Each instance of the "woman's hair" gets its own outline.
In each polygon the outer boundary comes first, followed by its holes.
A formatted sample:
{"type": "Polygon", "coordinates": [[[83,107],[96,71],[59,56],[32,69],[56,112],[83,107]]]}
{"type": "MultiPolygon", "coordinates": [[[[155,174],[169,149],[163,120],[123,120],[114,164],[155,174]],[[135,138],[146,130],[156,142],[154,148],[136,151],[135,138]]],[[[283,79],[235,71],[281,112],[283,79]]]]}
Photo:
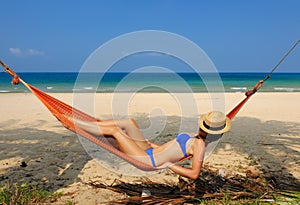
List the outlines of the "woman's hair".
{"type": "Polygon", "coordinates": [[[196,137],[205,141],[206,139],[207,134],[204,130],[203,131],[200,127],[198,133],[196,137]]]}

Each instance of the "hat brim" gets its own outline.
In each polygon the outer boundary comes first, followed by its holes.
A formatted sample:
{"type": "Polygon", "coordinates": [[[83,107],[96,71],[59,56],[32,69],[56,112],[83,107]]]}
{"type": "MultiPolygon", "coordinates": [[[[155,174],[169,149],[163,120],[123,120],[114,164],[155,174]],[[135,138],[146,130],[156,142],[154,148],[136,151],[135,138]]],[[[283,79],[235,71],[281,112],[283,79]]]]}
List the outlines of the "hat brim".
{"type": "Polygon", "coordinates": [[[206,115],[202,115],[199,119],[199,127],[204,131],[210,134],[222,134],[230,130],[231,128],[231,121],[227,116],[226,118],[225,127],[219,130],[211,130],[205,127],[204,122],[204,121],[206,117],[206,115]]]}

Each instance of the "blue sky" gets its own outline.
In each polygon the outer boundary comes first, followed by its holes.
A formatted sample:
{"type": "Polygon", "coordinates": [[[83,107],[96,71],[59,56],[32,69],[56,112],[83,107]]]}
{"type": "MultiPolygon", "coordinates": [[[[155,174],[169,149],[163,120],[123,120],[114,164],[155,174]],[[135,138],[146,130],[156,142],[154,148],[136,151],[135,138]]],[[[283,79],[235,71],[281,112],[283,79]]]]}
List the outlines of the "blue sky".
{"type": "MultiPolygon", "coordinates": [[[[220,72],[268,72],[280,59],[295,42],[300,39],[300,0],[204,0],[192,1],[160,0],[127,0],[88,1],[54,0],[32,1],[1,0],[0,37],[0,59],[18,71],[78,71],[89,55],[100,46],[110,40],[126,33],[143,30],[161,30],[178,34],[194,42],[206,52],[220,72]]],[[[277,72],[300,72],[300,45],[279,68],[277,72]]]]}

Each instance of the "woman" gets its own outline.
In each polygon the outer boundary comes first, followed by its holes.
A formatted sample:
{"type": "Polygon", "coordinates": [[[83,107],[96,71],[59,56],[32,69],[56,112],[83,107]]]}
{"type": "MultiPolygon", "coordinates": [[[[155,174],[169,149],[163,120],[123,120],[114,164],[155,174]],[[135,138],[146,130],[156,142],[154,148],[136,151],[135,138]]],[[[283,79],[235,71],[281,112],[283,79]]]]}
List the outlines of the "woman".
{"type": "Polygon", "coordinates": [[[229,130],[231,126],[230,121],[222,112],[217,111],[213,111],[202,116],[199,120],[199,129],[197,134],[193,135],[182,133],[177,135],[175,139],[169,141],[161,145],[154,144],[146,139],[139,128],[136,122],[132,118],[117,120],[110,120],[97,122],[97,129],[82,121],[76,121],[75,125],[95,135],[110,135],[115,138],[121,151],[134,158],[155,167],[163,168],[167,167],[182,176],[194,179],[198,178],[200,173],[205,153],[205,139],[208,134],[217,135],[221,135],[229,130]],[[183,158],[190,155],[193,156],[191,168],[185,168],[174,164],[183,158]]]}

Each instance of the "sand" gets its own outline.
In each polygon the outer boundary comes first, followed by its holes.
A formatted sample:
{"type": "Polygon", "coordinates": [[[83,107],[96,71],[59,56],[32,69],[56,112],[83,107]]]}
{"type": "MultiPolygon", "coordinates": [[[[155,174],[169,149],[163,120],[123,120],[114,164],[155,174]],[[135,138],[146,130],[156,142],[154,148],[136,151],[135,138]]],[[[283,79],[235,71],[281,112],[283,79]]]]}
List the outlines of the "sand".
{"type": "MultiPolygon", "coordinates": [[[[134,182],[142,178],[138,176],[131,176],[116,172],[111,168],[104,167],[94,159],[86,152],[77,136],[63,127],[40,102],[36,97],[29,93],[2,94],[0,97],[0,180],[3,182],[8,180],[12,182],[25,182],[41,184],[48,189],[54,191],[63,191],[66,195],[59,199],[55,204],[64,204],[71,201],[77,204],[94,204],[124,198],[125,194],[119,194],[109,190],[92,188],[88,183],[92,181],[99,181],[110,185],[116,180],[134,182]]],[[[300,93],[256,93],[233,120],[231,132],[225,134],[211,155],[205,160],[205,164],[214,169],[225,169],[227,173],[238,173],[244,175],[247,168],[251,165],[257,166],[263,175],[269,177],[275,177],[283,186],[291,182],[300,184],[300,111],[299,107],[300,93]]],[[[200,114],[215,108],[221,108],[228,111],[244,98],[244,93],[227,93],[222,97],[203,93],[195,94],[177,94],[173,95],[152,93],[131,95],[125,94],[116,95],[104,93],[95,95],[96,108],[82,107],[84,111],[103,119],[126,117],[134,117],[146,134],[166,136],[174,136],[177,132],[185,129],[189,132],[197,130],[196,122],[200,114]],[[155,123],[158,118],[159,123],[155,123]]],[[[176,184],[179,176],[166,169],[158,172],[144,175],[156,182],[176,184]]],[[[52,93],[51,95],[72,105],[73,94],[52,93]]],[[[76,98],[80,97],[87,99],[84,95],[77,95],[76,98]]]]}

